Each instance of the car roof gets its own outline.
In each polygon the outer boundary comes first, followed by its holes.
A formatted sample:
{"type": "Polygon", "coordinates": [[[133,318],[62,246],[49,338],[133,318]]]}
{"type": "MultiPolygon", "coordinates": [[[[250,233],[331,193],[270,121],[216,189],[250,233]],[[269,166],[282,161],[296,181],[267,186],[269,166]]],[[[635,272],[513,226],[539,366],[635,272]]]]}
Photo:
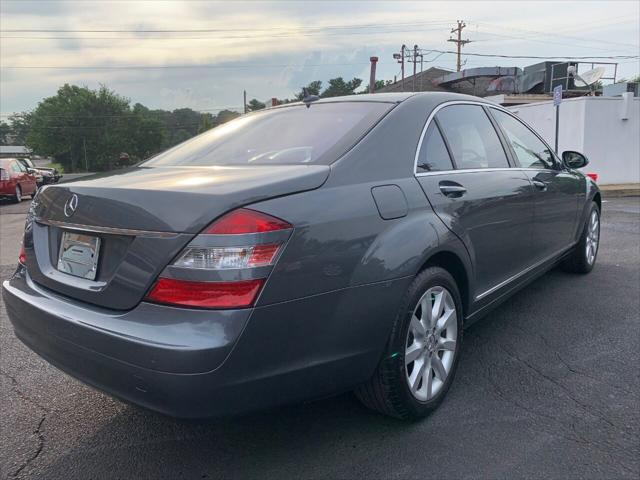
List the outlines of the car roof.
{"type": "MultiPolygon", "coordinates": [[[[441,103],[451,101],[469,101],[482,102],[491,105],[496,105],[480,97],[456,93],[446,92],[391,92],[389,93],[359,94],[346,96],[321,98],[311,103],[311,105],[319,103],[319,104],[343,102],[369,102],[392,103],[401,103],[409,101],[415,101],[431,103],[435,105],[441,103]]],[[[293,103],[285,104],[273,108],[279,108],[297,105],[301,105],[302,101],[293,103]]]]}

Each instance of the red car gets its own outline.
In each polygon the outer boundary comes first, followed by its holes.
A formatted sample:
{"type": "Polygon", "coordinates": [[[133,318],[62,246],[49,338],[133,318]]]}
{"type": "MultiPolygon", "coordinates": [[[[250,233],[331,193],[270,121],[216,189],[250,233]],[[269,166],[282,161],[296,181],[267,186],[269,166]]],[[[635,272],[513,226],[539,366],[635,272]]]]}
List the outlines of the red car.
{"type": "Polygon", "coordinates": [[[36,193],[37,189],[36,177],[27,171],[27,170],[20,162],[15,159],[7,158],[9,159],[0,159],[0,197],[12,197],[17,204],[22,201],[23,196],[28,195],[32,196],[36,193]]]}

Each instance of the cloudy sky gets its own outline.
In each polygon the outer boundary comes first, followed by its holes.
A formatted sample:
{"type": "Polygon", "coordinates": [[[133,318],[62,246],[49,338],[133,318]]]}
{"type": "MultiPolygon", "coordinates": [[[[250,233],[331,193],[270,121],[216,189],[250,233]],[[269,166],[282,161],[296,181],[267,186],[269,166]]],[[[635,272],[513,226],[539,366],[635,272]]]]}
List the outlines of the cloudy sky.
{"type": "MultiPolygon", "coordinates": [[[[438,50],[453,50],[454,44],[446,42],[457,18],[467,22],[463,37],[474,41],[463,49],[465,53],[500,55],[602,57],[639,55],[640,27],[640,1],[523,2],[404,2],[390,1],[368,2],[292,1],[268,2],[139,0],[72,0],[1,0],[0,5],[0,111],[5,117],[9,112],[29,110],[65,82],[93,87],[104,84],[125,96],[150,107],[170,109],[184,107],[212,111],[223,108],[242,109],[242,90],[247,90],[249,98],[287,97],[312,80],[326,80],[335,76],[368,78],[368,57],[379,56],[378,78],[392,79],[400,70],[392,55],[404,44],[438,50]]],[[[538,60],[465,56],[466,66],[525,66],[538,60]]],[[[425,65],[455,69],[455,55],[434,53],[424,55],[425,65]]],[[[618,77],[630,77],[640,72],[638,59],[619,59],[618,77]]]]}

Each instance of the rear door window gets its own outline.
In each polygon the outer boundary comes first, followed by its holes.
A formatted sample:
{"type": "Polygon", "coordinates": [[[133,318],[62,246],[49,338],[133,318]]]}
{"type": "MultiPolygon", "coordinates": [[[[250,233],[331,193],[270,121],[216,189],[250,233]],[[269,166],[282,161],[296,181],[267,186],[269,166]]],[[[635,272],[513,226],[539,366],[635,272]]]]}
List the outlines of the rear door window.
{"type": "Polygon", "coordinates": [[[524,168],[551,169],[555,166],[554,154],[551,149],[540,140],[535,133],[514,117],[502,111],[496,109],[492,109],[492,114],[506,135],[514,151],[520,165],[524,168]]]}
{"type": "Polygon", "coordinates": [[[333,103],[316,103],[309,106],[299,105],[262,111],[240,117],[183,143],[147,161],[142,165],[147,167],[164,166],[209,166],[232,165],[299,164],[329,164],[343,154],[351,147],[392,108],[394,104],[379,102],[337,102],[333,103]]]}
{"type": "Polygon", "coordinates": [[[468,105],[462,104],[448,106],[439,111],[436,116],[446,138],[455,162],[458,169],[509,168],[507,157],[502,144],[488,116],[480,105],[468,105]]]}
{"type": "Polygon", "coordinates": [[[417,172],[420,173],[435,171],[444,171],[453,169],[451,158],[444,142],[438,127],[435,122],[431,122],[425,135],[419,154],[417,168],[417,172]]]}

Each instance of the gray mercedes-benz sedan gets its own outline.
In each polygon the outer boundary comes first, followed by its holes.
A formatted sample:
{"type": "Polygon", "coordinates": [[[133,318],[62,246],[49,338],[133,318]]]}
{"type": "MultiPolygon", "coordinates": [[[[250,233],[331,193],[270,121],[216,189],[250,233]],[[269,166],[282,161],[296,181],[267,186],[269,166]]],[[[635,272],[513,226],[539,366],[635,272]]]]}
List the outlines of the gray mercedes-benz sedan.
{"type": "Polygon", "coordinates": [[[524,285],[558,263],[570,272],[587,273],[593,268],[598,251],[601,196],[595,183],[577,170],[588,162],[582,154],[568,150],[559,158],[537,134],[509,111],[478,98],[447,93],[356,95],[288,105],[246,115],[193,138],[130,169],[43,188],[30,206],[17,272],[2,285],[6,307],[17,337],[46,360],[73,376],[118,398],[177,417],[200,417],[232,414],[354,390],[366,406],[399,418],[420,418],[439,405],[451,384],[459,358],[463,329],[524,285]]]}

